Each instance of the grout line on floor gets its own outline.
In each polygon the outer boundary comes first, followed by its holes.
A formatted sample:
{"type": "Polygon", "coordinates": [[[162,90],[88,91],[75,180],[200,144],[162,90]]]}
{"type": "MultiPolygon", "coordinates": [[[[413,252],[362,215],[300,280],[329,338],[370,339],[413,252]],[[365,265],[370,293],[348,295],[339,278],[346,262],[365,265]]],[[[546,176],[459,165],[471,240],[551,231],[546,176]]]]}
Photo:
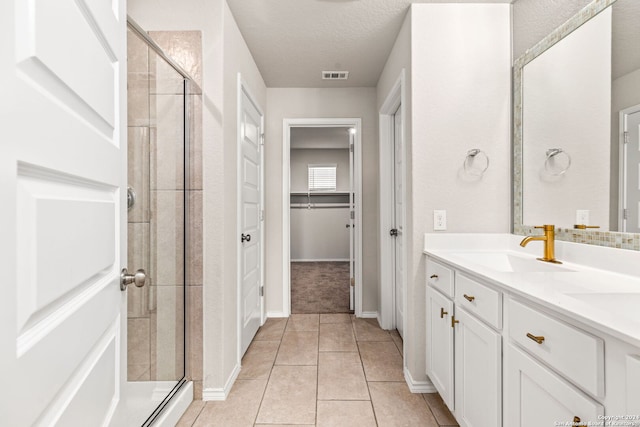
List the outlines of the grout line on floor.
{"type": "MultiPolygon", "coordinates": [[[[255,415],[253,425],[257,424],[257,419],[263,404],[267,389],[269,385],[269,381],[270,381],[275,364],[282,342],[283,337],[290,318],[290,316],[285,323],[282,335],[280,337],[278,346],[267,377],[265,387],[262,393],[260,400],[260,404],[258,405],[258,409],[255,415]]],[[[253,344],[253,339],[252,342],[253,344]]]]}

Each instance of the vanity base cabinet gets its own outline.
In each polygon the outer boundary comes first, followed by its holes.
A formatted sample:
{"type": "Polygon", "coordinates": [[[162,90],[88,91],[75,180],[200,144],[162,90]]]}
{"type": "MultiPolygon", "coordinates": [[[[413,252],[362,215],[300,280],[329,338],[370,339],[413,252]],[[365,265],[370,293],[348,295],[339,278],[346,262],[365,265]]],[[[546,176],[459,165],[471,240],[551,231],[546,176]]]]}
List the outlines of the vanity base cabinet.
{"type": "Polygon", "coordinates": [[[582,422],[586,425],[600,421],[604,411],[603,406],[592,399],[515,346],[509,343],[505,356],[504,425],[516,427],[533,427],[563,425],[578,425],[582,422]]]}
{"type": "Polygon", "coordinates": [[[453,314],[453,302],[431,287],[427,287],[427,358],[426,372],[445,403],[454,412],[454,377],[453,372],[454,330],[451,326],[451,318],[453,314]]]}
{"type": "Polygon", "coordinates": [[[484,324],[461,308],[456,308],[455,318],[458,322],[455,326],[455,416],[461,427],[476,427],[501,426],[502,371],[501,354],[501,335],[484,324]]]}
{"type": "Polygon", "coordinates": [[[626,409],[626,414],[635,414],[640,415],[640,355],[628,355],[626,358],[626,392],[627,396],[626,409]]]}

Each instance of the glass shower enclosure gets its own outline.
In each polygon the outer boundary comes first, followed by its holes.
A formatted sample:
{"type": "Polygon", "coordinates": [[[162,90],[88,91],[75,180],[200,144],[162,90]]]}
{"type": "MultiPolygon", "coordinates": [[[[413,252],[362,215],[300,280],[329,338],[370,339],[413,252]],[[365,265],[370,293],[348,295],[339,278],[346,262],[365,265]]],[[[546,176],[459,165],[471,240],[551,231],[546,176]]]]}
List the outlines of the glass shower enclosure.
{"type": "Polygon", "coordinates": [[[129,286],[127,292],[127,425],[150,425],[186,380],[186,300],[185,295],[188,235],[187,231],[188,205],[185,198],[188,188],[190,96],[199,90],[186,73],[173,63],[139,26],[129,19],[128,43],[128,265],[133,269],[145,269],[147,283],[142,287],[129,286]]]}

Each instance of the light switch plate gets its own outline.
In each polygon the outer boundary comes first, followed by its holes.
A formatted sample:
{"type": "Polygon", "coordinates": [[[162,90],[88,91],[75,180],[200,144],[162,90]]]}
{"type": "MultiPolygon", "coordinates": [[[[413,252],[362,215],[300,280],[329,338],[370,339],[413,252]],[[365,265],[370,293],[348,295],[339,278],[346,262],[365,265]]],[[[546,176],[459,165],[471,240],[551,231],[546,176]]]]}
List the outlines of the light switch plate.
{"type": "Polygon", "coordinates": [[[446,218],[446,210],[434,210],[434,231],[443,231],[447,229],[446,218]]]}

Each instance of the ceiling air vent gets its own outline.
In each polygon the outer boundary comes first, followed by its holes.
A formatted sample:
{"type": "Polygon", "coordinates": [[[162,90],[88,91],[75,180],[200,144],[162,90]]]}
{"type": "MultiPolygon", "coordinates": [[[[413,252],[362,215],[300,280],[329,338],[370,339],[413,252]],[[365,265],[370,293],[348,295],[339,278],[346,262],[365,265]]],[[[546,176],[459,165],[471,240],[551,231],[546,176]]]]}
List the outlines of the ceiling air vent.
{"type": "Polygon", "coordinates": [[[322,74],[322,79],[325,80],[347,80],[348,78],[349,72],[347,71],[323,71],[322,74]]]}

